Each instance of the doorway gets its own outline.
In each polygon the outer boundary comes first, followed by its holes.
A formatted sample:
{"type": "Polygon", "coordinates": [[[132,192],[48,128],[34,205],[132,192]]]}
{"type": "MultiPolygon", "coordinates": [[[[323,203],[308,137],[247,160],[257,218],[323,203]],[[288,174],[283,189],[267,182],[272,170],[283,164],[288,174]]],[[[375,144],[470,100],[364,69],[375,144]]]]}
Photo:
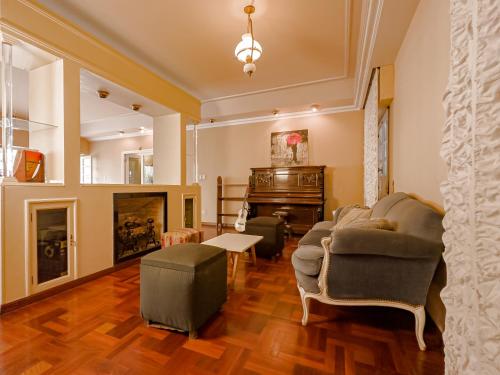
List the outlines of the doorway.
{"type": "Polygon", "coordinates": [[[126,184],[153,184],[153,150],[140,150],[138,151],[129,151],[123,152],[123,182],[126,184]]]}

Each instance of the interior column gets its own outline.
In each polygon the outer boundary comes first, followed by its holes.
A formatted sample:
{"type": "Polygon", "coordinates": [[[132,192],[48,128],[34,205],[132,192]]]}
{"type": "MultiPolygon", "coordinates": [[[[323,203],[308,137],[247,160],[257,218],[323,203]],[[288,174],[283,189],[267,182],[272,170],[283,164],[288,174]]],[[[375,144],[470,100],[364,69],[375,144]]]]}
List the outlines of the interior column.
{"type": "Polygon", "coordinates": [[[153,118],[153,143],[154,165],[154,184],[179,185],[186,185],[186,127],[188,120],[187,116],[180,113],[161,116],[153,118]]]}

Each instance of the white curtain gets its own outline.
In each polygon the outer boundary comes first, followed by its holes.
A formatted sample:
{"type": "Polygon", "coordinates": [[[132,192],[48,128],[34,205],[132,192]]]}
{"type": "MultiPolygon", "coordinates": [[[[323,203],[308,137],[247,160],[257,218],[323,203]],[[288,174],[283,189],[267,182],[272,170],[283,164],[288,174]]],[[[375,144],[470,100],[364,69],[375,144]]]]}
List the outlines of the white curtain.
{"type": "Polygon", "coordinates": [[[378,198],[378,72],[378,68],[376,68],[372,80],[365,107],[364,118],[364,205],[371,207],[376,203],[378,198]]]}
{"type": "Polygon", "coordinates": [[[448,90],[444,99],[447,115],[441,153],[448,166],[448,178],[441,186],[446,214],[444,221],[445,233],[443,238],[446,248],[444,255],[448,270],[447,285],[441,294],[447,311],[444,335],[446,374],[500,375],[500,122],[500,63],[500,2],[496,0],[451,0],[451,58],[448,90]]]}

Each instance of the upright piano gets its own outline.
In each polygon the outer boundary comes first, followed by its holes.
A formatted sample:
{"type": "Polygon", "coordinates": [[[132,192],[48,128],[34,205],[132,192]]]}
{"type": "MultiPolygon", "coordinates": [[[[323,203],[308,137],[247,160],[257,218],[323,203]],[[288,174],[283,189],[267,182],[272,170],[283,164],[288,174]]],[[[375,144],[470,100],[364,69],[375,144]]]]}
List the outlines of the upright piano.
{"type": "Polygon", "coordinates": [[[304,234],[316,223],[323,220],[325,199],[324,192],[324,172],[325,166],[301,166],[294,167],[251,168],[252,173],[249,179],[249,192],[248,197],[249,209],[249,217],[264,216],[271,216],[278,211],[288,212],[286,219],[293,232],[299,234],[304,234]]]}

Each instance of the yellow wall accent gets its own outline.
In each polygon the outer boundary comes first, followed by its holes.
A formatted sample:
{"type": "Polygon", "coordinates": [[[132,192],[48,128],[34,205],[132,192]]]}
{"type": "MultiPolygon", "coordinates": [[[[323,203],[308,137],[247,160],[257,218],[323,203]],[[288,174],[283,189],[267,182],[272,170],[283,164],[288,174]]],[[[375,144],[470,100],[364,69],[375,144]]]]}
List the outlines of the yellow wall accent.
{"type": "Polygon", "coordinates": [[[25,40],[62,57],[68,58],[78,62],[81,66],[103,77],[142,95],[175,111],[183,113],[193,120],[200,120],[200,101],[196,98],[123,55],[84,31],[70,22],[59,17],[37,3],[27,0],[0,0],[0,28],[12,35],[25,40]]]}
{"type": "Polygon", "coordinates": [[[89,155],[90,153],[90,143],[86,138],[80,137],[80,154],[85,155],[89,155]]]}

